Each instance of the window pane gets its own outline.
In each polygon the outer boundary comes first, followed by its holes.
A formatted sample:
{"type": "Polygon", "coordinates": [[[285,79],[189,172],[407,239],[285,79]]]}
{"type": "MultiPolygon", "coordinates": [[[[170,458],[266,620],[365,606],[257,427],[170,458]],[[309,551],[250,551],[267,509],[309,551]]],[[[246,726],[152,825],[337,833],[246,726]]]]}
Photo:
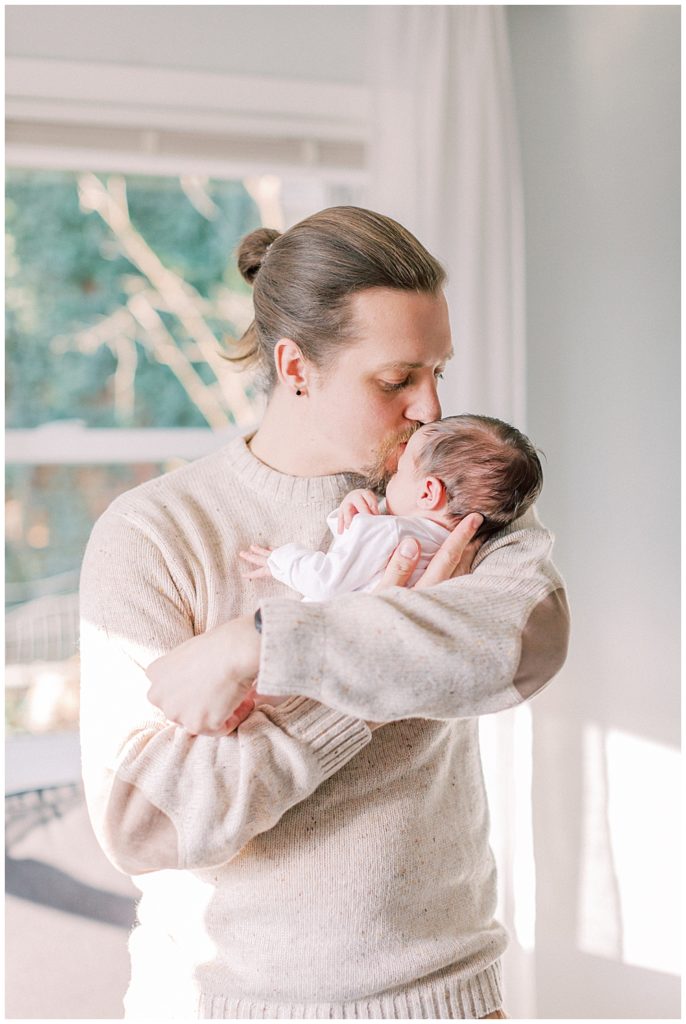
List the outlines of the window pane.
{"type": "Polygon", "coordinates": [[[168,466],[141,463],[129,465],[15,465],[6,467],[6,601],[9,606],[49,593],[77,588],[78,573],[88,537],[95,521],[117,495],[165,471],[168,466]]]}
{"type": "Polygon", "coordinates": [[[47,731],[78,727],[78,580],[81,561],[93,523],[117,495],[173,467],[169,464],[138,464],[134,465],[8,466],[6,476],[7,610],[6,619],[6,723],[10,731],[47,731]]]}
{"type": "Polygon", "coordinates": [[[222,338],[239,336],[251,319],[250,289],[237,272],[234,253],[241,236],[260,225],[260,210],[242,182],[136,176],[101,176],[9,169],[6,178],[6,254],[7,426],[15,428],[33,427],[57,419],[78,419],[92,427],[218,427],[232,421],[230,395],[216,377],[232,374],[229,364],[217,359],[208,366],[207,350],[219,351],[222,338]],[[207,419],[216,406],[214,423],[207,419]]]}

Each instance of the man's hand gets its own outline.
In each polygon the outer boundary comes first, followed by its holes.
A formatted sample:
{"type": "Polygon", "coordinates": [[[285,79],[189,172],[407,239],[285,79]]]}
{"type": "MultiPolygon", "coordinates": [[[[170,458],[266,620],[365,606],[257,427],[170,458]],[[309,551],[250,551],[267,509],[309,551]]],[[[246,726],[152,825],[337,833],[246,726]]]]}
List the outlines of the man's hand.
{"type": "Polygon", "coordinates": [[[366,514],[379,515],[378,500],[373,491],[366,489],[357,489],[350,492],[342,499],[339,510],[337,533],[340,534],[349,527],[354,516],[360,512],[366,514]]]}
{"type": "Polygon", "coordinates": [[[227,720],[223,731],[228,734],[236,730],[252,712],[256,705],[255,695],[257,690],[253,686],[248,694],[227,720]]]}
{"type": "Polygon", "coordinates": [[[250,693],[259,670],[260,634],[255,630],[253,615],[247,615],[230,621],[208,632],[192,638],[151,664],[146,673],[151,682],[147,698],[163,711],[166,717],[194,734],[222,735],[239,725],[239,709],[250,693]]]}
{"type": "MultiPolygon", "coordinates": [[[[474,559],[481,545],[482,541],[472,539],[483,521],[483,517],[476,512],[464,518],[454,529],[434,556],[418,582],[414,585],[414,589],[424,589],[449,579],[470,573],[474,559]]],[[[389,561],[382,579],[373,592],[377,592],[392,586],[405,586],[415,569],[421,553],[419,542],[412,538],[405,538],[396,549],[389,561]]]]}
{"type": "MultiPolygon", "coordinates": [[[[454,577],[469,574],[475,556],[481,544],[480,540],[475,541],[472,539],[484,519],[480,514],[475,513],[466,517],[454,529],[434,556],[419,581],[414,585],[413,589],[425,588],[454,577]]],[[[419,542],[412,538],[404,538],[391,556],[382,579],[373,592],[378,592],[393,586],[405,586],[415,569],[421,553],[419,542]]],[[[372,731],[385,723],[366,722],[372,731]]]]}

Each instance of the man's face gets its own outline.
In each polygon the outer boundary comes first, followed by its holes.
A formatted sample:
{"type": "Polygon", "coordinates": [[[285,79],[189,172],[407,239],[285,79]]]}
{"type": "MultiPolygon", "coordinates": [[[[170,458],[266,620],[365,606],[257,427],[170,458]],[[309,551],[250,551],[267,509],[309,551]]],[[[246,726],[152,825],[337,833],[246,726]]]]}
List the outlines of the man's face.
{"type": "Polygon", "coordinates": [[[314,385],[308,389],[320,442],[331,451],[332,471],[350,471],[366,475],[374,486],[382,485],[396,469],[401,447],[421,424],[440,418],[441,410],[437,392],[437,381],[452,353],[447,303],[443,294],[430,294],[375,288],[354,294],[350,303],[355,341],[347,343],[328,372],[317,375],[314,385]]]}

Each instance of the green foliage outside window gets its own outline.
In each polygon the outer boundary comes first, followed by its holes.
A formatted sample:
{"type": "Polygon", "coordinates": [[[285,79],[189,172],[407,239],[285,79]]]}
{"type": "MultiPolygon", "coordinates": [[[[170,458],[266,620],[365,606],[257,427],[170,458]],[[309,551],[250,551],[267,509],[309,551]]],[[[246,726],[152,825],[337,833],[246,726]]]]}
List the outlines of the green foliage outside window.
{"type": "MultiPolygon", "coordinates": [[[[30,428],[52,420],[81,419],[90,427],[207,427],[209,421],[170,367],[159,362],[145,326],[129,310],[147,309],[147,320],[158,321],[157,352],[163,340],[183,353],[192,370],[199,392],[214,387],[230,423],[231,407],[216,387],[216,378],[192,336],[155,285],[127,251],[122,239],[98,212],[83,207],[83,181],[88,178],[106,191],[109,179],[63,172],[9,170],[6,179],[6,412],[8,428],[30,428]],[[122,363],[127,362],[122,376],[135,380],[134,388],[121,387],[122,363]],[[99,344],[93,328],[101,329],[106,340],[99,344]]],[[[179,179],[129,176],[125,183],[125,204],[132,230],[147,251],[187,286],[187,301],[218,340],[238,333],[243,328],[220,311],[230,295],[249,305],[249,290],[235,268],[234,252],[241,237],[261,224],[257,207],[241,182],[209,181],[183,188],[179,179]]]]}
{"type": "MultiPolygon", "coordinates": [[[[239,336],[250,318],[250,290],[237,271],[234,252],[241,237],[261,224],[258,208],[242,182],[136,176],[128,177],[9,169],[6,180],[6,423],[10,429],[28,429],[59,420],[80,420],[88,428],[222,428],[233,422],[236,402],[251,403],[250,381],[219,356],[222,339],[239,336]]],[[[71,466],[65,450],[64,465],[40,464],[40,451],[31,465],[8,465],[6,477],[7,601],[12,606],[62,586],[74,590],[84,547],[95,519],[117,494],[170,467],[162,465],[71,466]]]]}

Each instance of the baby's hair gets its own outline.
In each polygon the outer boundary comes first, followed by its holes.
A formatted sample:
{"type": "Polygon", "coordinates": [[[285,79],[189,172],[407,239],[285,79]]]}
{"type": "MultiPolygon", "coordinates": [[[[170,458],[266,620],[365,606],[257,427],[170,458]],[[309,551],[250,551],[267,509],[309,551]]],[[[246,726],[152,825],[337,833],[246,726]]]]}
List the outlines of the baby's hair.
{"type": "Polygon", "coordinates": [[[498,419],[475,415],[450,416],[422,427],[427,439],[416,457],[416,463],[420,472],[436,476],[444,483],[448,497],[447,512],[457,520],[473,512],[480,512],[485,518],[476,536],[485,539],[502,529],[527,511],[539,495],[543,485],[543,473],[537,451],[529,439],[514,427],[498,419]]]}

